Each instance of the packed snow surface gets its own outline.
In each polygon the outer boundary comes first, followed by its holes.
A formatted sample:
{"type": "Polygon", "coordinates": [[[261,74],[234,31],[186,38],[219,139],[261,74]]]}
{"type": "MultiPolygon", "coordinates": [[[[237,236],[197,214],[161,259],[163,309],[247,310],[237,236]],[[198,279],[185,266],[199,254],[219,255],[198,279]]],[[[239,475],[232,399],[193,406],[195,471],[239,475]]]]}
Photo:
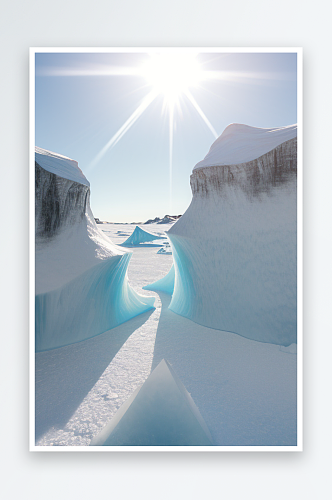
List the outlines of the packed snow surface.
{"type": "Polygon", "coordinates": [[[59,176],[78,183],[83,184],[89,187],[90,184],[79,167],[77,161],[50,151],[37,147],[35,147],[35,160],[40,166],[46,170],[59,176]]]}
{"type": "Polygon", "coordinates": [[[203,160],[196,164],[194,170],[204,167],[241,164],[242,163],[248,162],[260,157],[284,142],[297,137],[297,125],[292,125],[279,128],[257,128],[246,125],[233,123],[228,126],[212,145],[208,153],[203,160]]]}
{"type": "Polygon", "coordinates": [[[140,389],[136,390],[133,394],[122,406],[110,422],[97,437],[91,441],[90,446],[209,446],[213,445],[211,435],[200,413],[190,395],[168,362],[163,359],[153,371],[140,389]]]}
{"type": "MultiPolygon", "coordinates": [[[[144,293],[156,299],[155,308],[128,321],[102,334],[78,343],[36,354],[36,446],[88,446],[92,441],[112,419],[121,407],[148,378],[151,372],[163,359],[167,359],[193,399],[212,436],[215,446],[296,446],[296,345],[286,347],[254,341],[232,333],[207,328],[169,310],[170,296],[147,291],[144,293]]],[[[166,276],[172,265],[172,255],[159,255],[153,247],[135,247],[128,269],[129,284],[139,295],[143,287],[166,276]]],[[[131,233],[135,226],[126,225],[104,224],[102,229],[116,245],[124,241],[123,233],[131,233]]],[[[210,227],[213,233],[218,232],[219,222],[210,227]]],[[[150,230],[157,231],[159,226],[152,225],[150,230]]],[[[172,225],[166,225],[165,230],[169,230],[172,225]]]]}

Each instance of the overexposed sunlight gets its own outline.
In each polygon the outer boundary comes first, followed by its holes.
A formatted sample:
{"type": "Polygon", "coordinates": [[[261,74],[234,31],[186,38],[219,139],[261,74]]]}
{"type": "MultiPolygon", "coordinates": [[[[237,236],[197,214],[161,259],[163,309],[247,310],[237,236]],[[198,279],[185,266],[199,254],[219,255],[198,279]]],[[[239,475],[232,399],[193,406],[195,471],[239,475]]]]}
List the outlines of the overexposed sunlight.
{"type": "Polygon", "coordinates": [[[172,105],[176,103],[179,96],[187,91],[189,87],[194,87],[202,80],[202,72],[199,64],[194,55],[190,54],[172,53],[161,53],[159,54],[152,54],[149,59],[141,69],[141,73],[146,79],[148,83],[158,94],[162,94],[168,104],[172,105]]]}
{"type": "MultiPolygon", "coordinates": [[[[139,76],[145,79],[151,90],[132,114],[100,151],[89,165],[88,169],[93,168],[105,154],[108,150],[115,146],[119,141],[127,132],[157,96],[163,96],[164,100],[163,109],[167,109],[169,118],[169,188],[170,210],[172,209],[172,193],[173,159],[174,126],[175,114],[176,108],[181,110],[180,101],[180,97],[186,96],[201,118],[207,126],[216,139],[218,134],[204,113],[191,93],[189,89],[194,89],[201,82],[208,79],[208,72],[202,70],[195,54],[185,52],[181,53],[173,52],[150,53],[148,60],[139,68],[133,70],[132,75],[139,76]]],[[[217,74],[212,74],[213,78],[217,78],[217,74]]]]}

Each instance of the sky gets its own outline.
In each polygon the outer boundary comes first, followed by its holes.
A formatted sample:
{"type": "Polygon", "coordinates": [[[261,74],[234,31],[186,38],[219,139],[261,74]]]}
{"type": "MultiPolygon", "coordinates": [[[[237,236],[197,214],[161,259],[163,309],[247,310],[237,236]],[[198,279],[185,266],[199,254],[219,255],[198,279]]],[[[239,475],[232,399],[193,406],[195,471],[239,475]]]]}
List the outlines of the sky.
{"type": "Polygon", "coordinates": [[[297,123],[297,53],[245,52],[208,52],[175,50],[147,53],[145,49],[127,52],[91,53],[58,53],[38,52],[35,56],[35,141],[37,146],[74,159],[90,182],[91,192],[91,207],[95,217],[110,222],[143,222],[151,218],[183,214],[191,202],[190,176],[195,165],[204,158],[213,142],[231,122],[264,128],[281,127],[297,123]]]}

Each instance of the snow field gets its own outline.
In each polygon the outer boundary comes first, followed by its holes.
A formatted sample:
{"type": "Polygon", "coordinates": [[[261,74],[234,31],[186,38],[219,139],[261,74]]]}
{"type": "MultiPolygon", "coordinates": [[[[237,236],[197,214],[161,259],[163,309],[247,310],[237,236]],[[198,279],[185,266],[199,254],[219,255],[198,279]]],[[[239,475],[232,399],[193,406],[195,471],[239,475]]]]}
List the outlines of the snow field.
{"type": "MultiPolygon", "coordinates": [[[[131,395],[145,382],[151,371],[162,359],[166,359],[191,395],[209,430],[216,445],[225,446],[267,445],[286,446],[296,445],[296,363],[295,346],[285,347],[253,341],[234,334],[211,329],[197,324],[173,312],[168,307],[171,296],[144,291],[144,294],[156,297],[155,310],[147,312],[105,333],[82,342],[36,355],[36,415],[37,429],[36,444],[42,446],[88,446],[131,395]]],[[[158,255],[155,248],[133,248],[133,255],[128,270],[129,283],[137,293],[142,293],[142,287],[167,275],[172,265],[172,255],[158,255]]],[[[135,226],[103,224],[101,229],[117,244],[125,240],[135,226]]],[[[148,227],[153,232],[161,232],[160,226],[148,227]]],[[[162,227],[167,231],[171,226],[162,227]]]]}

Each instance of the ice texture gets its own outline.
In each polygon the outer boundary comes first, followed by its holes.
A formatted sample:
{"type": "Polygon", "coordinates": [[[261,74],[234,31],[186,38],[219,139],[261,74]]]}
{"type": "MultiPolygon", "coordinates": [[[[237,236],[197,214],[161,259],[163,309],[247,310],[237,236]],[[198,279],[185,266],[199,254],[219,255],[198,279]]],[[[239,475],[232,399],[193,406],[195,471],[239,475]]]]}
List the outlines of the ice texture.
{"type": "Polygon", "coordinates": [[[35,147],[35,160],[43,169],[60,177],[77,182],[78,183],[85,186],[90,187],[90,183],[86,178],[81,170],[78,166],[78,162],[74,160],[59,154],[37,147],[35,147]]]}
{"type": "Polygon", "coordinates": [[[90,442],[90,446],[211,446],[213,442],[211,435],[199,411],[190,395],[168,362],[163,359],[153,371],[140,389],[136,390],[133,394],[121,407],[112,419],[100,433],[90,442]]]}
{"type": "Polygon", "coordinates": [[[208,153],[203,160],[198,163],[194,168],[195,169],[212,166],[231,165],[249,162],[265,154],[284,142],[297,137],[297,124],[278,128],[259,128],[246,125],[233,123],[228,126],[212,145],[208,153]]]}
{"type": "Polygon", "coordinates": [[[158,291],[163,292],[167,294],[172,295],[174,289],[175,271],[174,266],[173,264],[170,270],[167,275],[153,283],[150,284],[143,287],[143,289],[151,291],[158,291]]]}
{"type": "Polygon", "coordinates": [[[89,204],[90,192],[89,184],[78,167],[76,161],[36,148],[35,174],[36,262],[36,350],[41,351],[70,344],[99,334],[135,316],[153,308],[153,298],[139,296],[129,285],[126,274],[130,256],[125,250],[115,246],[96,224],[89,204]]]}
{"type": "Polygon", "coordinates": [[[175,284],[170,309],[204,326],[239,334],[250,339],[287,346],[296,342],[297,322],[297,299],[296,292],[297,276],[296,188],[297,158],[297,139],[292,138],[255,160],[237,165],[216,166],[194,169],[191,179],[193,198],[188,210],[167,233],[172,245],[175,270],[175,284]]]}
{"type": "Polygon", "coordinates": [[[137,294],[128,284],[126,272],[131,254],[126,254],[122,256],[115,256],[95,266],[70,282],[59,288],[50,292],[36,296],[36,351],[42,351],[74,343],[104,332],[146,311],[153,309],[154,297],[144,297],[137,294]]]}
{"type": "MultiPolygon", "coordinates": [[[[121,246],[128,247],[139,246],[137,245],[143,246],[141,245],[147,242],[151,242],[158,239],[164,239],[167,237],[163,236],[159,236],[148,232],[142,229],[138,226],[136,226],[135,229],[128,239],[125,242],[121,243],[121,246]]],[[[154,246],[162,246],[158,244],[150,244],[149,246],[153,245],[154,246]]]]}

